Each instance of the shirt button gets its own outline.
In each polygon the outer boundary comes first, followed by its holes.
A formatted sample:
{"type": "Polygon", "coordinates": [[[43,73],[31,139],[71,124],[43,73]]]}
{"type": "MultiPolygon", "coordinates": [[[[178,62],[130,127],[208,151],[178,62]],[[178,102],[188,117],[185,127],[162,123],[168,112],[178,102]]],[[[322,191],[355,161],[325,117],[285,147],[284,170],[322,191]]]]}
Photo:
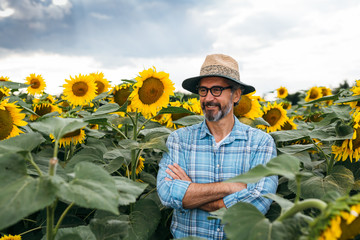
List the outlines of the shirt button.
{"type": "Polygon", "coordinates": [[[217,164],[217,168],[221,167],[219,166],[221,165],[217,164]]]}
{"type": "Polygon", "coordinates": [[[220,228],[217,228],[217,231],[220,232],[220,228]]]}

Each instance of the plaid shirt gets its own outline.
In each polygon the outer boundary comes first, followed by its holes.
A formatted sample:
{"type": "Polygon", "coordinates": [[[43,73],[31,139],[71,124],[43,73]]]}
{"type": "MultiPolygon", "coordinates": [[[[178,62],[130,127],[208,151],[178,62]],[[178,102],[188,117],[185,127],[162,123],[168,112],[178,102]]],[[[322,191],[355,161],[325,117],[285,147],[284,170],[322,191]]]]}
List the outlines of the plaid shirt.
{"type": "MultiPolygon", "coordinates": [[[[171,226],[171,232],[175,238],[182,238],[188,236],[195,236],[208,239],[225,239],[225,235],[220,220],[208,220],[209,213],[200,209],[184,209],[182,203],[183,198],[190,182],[181,180],[165,181],[165,177],[171,178],[165,171],[169,164],[177,163],[188,175],[194,183],[206,183],[221,182],[244,173],[259,164],[265,164],[272,158],[276,156],[276,149],[275,144],[271,136],[258,129],[240,123],[236,117],[233,129],[230,134],[221,144],[217,149],[216,143],[205,122],[188,127],[179,129],[170,134],[167,141],[167,145],[169,152],[165,153],[159,165],[160,167],[157,178],[157,191],[163,205],[174,208],[171,226]]],[[[247,202],[252,204],[265,214],[269,208],[272,200],[262,197],[263,194],[276,192],[278,179],[276,175],[265,178],[254,184],[247,184],[247,189],[231,194],[223,198],[225,205],[228,208],[240,201],[247,202]]]]}

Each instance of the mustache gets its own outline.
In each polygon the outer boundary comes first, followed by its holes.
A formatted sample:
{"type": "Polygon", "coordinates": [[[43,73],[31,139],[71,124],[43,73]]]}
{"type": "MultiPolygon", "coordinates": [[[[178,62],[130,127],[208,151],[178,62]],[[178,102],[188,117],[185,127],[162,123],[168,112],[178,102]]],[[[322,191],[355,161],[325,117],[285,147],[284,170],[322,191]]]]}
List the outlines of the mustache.
{"type": "Polygon", "coordinates": [[[218,106],[220,109],[221,107],[220,103],[218,103],[211,101],[207,101],[209,102],[203,102],[202,104],[202,108],[213,106],[218,106]]]}

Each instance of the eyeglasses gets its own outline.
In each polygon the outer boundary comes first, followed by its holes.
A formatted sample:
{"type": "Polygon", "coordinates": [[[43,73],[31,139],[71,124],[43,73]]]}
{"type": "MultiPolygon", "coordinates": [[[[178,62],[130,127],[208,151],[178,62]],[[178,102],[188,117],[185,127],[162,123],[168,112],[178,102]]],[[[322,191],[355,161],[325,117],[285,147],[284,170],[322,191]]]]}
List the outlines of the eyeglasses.
{"type": "Polygon", "coordinates": [[[211,93],[214,97],[219,97],[222,93],[222,91],[226,89],[230,89],[232,88],[231,86],[225,87],[218,86],[214,86],[210,88],[204,87],[198,87],[198,92],[201,97],[206,97],[208,93],[209,89],[211,93]]]}

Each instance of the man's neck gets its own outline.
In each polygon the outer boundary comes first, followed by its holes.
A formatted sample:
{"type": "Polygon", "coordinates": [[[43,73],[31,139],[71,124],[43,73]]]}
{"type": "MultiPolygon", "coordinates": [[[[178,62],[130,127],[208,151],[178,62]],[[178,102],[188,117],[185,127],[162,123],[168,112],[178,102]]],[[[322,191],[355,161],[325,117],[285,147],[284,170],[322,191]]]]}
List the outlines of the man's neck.
{"type": "Polygon", "coordinates": [[[220,141],[230,133],[233,128],[235,122],[234,119],[233,113],[231,110],[225,117],[218,121],[214,122],[213,122],[206,120],[206,123],[209,129],[209,130],[214,137],[216,142],[218,142],[220,141]]]}

